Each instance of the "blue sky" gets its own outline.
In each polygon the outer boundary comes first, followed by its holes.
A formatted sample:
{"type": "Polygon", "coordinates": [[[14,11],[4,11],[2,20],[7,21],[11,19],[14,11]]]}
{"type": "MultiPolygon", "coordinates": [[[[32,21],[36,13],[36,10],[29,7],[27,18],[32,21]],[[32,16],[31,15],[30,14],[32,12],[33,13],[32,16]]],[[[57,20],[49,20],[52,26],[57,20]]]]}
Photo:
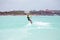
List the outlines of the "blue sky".
{"type": "Polygon", "coordinates": [[[0,0],[0,11],[6,11],[19,10],[37,10],[50,9],[50,10],[53,9],[60,10],[60,6],[59,3],[60,5],[60,0],[0,0]]]}

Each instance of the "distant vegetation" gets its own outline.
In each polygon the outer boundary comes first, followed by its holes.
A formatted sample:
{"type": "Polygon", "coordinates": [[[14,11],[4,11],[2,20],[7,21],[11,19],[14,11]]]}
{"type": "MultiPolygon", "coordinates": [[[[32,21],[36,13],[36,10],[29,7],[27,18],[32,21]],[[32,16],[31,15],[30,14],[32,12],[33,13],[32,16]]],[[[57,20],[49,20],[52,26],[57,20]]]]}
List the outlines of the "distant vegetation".
{"type": "MultiPolygon", "coordinates": [[[[34,11],[29,11],[29,14],[32,15],[53,15],[51,16],[56,15],[60,15],[60,10],[41,10],[37,11],[33,10],[34,11]]],[[[8,11],[10,12],[4,11],[6,12],[0,12],[0,15],[26,15],[25,11],[8,11]]]]}
{"type": "Polygon", "coordinates": [[[10,11],[8,12],[0,12],[0,15],[25,15],[24,11],[10,11]]]}

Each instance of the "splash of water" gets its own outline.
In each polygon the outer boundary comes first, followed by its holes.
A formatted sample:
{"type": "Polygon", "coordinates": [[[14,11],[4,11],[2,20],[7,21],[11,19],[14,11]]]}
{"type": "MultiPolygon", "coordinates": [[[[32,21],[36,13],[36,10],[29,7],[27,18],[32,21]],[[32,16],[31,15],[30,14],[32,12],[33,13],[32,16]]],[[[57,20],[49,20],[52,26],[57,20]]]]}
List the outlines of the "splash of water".
{"type": "Polygon", "coordinates": [[[35,22],[31,23],[33,24],[29,23],[25,26],[27,30],[28,29],[52,29],[52,27],[51,23],[45,22],[37,22],[39,21],[35,22]],[[34,28],[34,26],[35,26],[35,27],[34,28]]]}

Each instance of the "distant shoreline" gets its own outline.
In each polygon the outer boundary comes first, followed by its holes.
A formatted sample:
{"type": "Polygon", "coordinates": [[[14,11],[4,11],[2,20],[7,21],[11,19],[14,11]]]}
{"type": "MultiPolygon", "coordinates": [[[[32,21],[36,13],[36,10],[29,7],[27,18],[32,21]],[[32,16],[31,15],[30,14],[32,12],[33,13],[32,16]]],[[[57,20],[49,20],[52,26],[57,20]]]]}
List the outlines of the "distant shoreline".
{"type": "Polygon", "coordinates": [[[28,12],[22,11],[13,11],[5,12],[7,11],[3,12],[0,12],[0,16],[4,16],[7,15],[5,16],[11,15],[16,16],[17,15],[21,16],[29,14],[29,15],[42,16],[42,15],[45,16],[53,16],[57,15],[60,16],[60,10],[41,10],[37,11],[28,11],[30,12],[26,11],[28,12]]]}
{"type": "MultiPolygon", "coordinates": [[[[60,15],[42,15],[38,14],[40,15],[36,14],[30,14],[28,15],[37,16],[60,16],[60,15]]],[[[27,16],[25,15],[0,15],[1,16],[27,16]]]]}

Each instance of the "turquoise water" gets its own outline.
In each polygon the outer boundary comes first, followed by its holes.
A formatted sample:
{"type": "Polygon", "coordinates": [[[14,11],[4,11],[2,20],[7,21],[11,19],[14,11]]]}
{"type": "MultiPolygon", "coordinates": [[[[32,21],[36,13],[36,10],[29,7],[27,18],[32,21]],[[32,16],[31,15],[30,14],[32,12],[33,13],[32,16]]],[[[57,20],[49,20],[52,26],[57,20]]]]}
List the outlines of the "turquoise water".
{"type": "Polygon", "coordinates": [[[30,23],[27,19],[26,16],[0,16],[0,40],[60,40],[60,16],[32,16],[31,18],[33,22],[31,25],[30,23]]]}

